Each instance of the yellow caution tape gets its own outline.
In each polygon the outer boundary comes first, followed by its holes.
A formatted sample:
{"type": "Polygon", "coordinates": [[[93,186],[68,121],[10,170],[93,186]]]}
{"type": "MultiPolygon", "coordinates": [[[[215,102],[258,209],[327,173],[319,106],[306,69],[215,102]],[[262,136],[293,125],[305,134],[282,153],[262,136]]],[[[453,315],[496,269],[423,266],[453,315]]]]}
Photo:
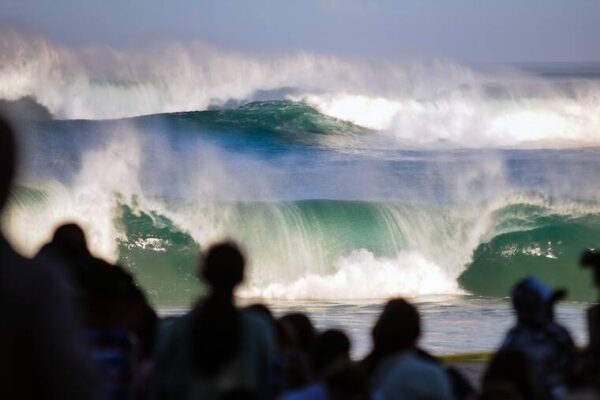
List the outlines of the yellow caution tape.
{"type": "Polygon", "coordinates": [[[441,356],[439,358],[446,363],[469,362],[485,362],[489,361],[493,354],[489,352],[474,352],[472,353],[467,353],[453,354],[441,356]]]}

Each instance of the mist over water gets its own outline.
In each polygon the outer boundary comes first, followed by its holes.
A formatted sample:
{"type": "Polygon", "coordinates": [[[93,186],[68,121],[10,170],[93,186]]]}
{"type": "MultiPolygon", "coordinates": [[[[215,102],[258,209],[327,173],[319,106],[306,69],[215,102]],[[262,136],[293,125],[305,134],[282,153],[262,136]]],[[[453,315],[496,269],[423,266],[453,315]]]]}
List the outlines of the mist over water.
{"type": "Polygon", "coordinates": [[[230,52],[204,45],[172,45],[128,51],[103,48],[71,49],[43,39],[11,33],[0,38],[0,99],[14,100],[31,95],[54,115],[54,121],[19,121],[24,145],[24,171],[4,223],[12,240],[26,254],[33,255],[60,221],[75,220],[85,227],[94,253],[130,267],[159,307],[186,307],[198,291],[194,270],[200,250],[225,237],[237,239],[247,251],[250,263],[248,281],[238,294],[250,298],[334,300],[383,299],[394,296],[459,295],[505,296],[515,279],[533,272],[554,284],[566,284],[575,300],[591,300],[592,292],[586,275],[574,266],[581,248],[600,244],[600,81],[577,73],[557,77],[511,68],[484,71],[446,61],[406,64],[380,64],[307,53],[268,57],[230,52]]]}
{"type": "Polygon", "coordinates": [[[170,44],[123,50],[102,47],[70,48],[53,43],[40,36],[5,30],[0,41],[0,98],[15,100],[24,96],[33,96],[59,119],[110,119],[162,113],[205,110],[211,107],[234,106],[254,100],[293,100],[307,103],[323,114],[382,132],[385,143],[393,142],[404,147],[442,146],[461,147],[561,147],[598,146],[600,142],[600,82],[587,70],[569,75],[561,64],[560,74],[550,74],[551,70],[513,67],[473,68],[447,60],[407,63],[379,63],[341,58],[304,52],[270,57],[223,50],[204,44],[170,44]]]}

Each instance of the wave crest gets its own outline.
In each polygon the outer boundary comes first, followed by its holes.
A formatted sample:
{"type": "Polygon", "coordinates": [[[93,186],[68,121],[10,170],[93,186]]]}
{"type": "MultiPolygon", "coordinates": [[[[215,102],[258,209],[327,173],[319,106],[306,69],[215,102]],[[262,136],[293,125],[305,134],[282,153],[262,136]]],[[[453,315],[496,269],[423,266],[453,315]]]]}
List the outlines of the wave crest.
{"type": "Polygon", "coordinates": [[[3,31],[0,41],[0,98],[12,101],[30,95],[60,119],[108,119],[160,113],[206,110],[215,105],[220,107],[258,100],[296,100],[312,105],[323,114],[385,133],[386,137],[402,145],[425,146],[448,144],[460,147],[539,146],[544,147],[595,146],[600,144],[600,81],[581,76],[550,78],[517,71],[485,73],[448,61],[397,64],[351,61],[334,57],[305,53],[266,57],[221,50],[205,44],[179,44],[126,51],[107,48],[74,49],[50,43],[42,37],[3,31]]]}

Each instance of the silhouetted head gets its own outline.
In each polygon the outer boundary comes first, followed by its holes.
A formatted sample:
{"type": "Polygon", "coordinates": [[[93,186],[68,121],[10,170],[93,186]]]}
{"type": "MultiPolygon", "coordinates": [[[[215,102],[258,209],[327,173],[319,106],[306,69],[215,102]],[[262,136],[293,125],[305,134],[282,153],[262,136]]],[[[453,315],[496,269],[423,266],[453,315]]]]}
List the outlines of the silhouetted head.
{"type": "Polygon", "coordinates": [[[488,399],[503,398],[517,398],[528,399],[533,398],[535,389],[533,375],[528,358],[522,352],[514,350],[501,350],[492,357],[482,378],[482,398],[488,399]]]}
{"type": "Polygon", "coordinates": [[[15,135],[11,126],[6,119],[0,116],[0,209],[1,211],[6,202],[14,179],[16,168],[16,150],[17,152],[15,135]]]}
{"type": "Polygon", "coordinates": [[[208,250],[203,260],[201,271],[201,276],[211,287],[215,291],[221,291],[232,292],[234,288],[242,282],[244,277],[245,259],[242,253],[237,245],[231,242],[224,242],[213,246],[208,250]]]}
{"type": "Polygon", "coordinates": [[[329,395],[330,400],[370,400],[372,397],[370,391],[370,386],[367,373],[357,364],[349,361],[337,365],[328,375],[325,380],[329,395]]]}
{"type": "Polygon", "coordinates": [[[413,305],[403,299],[395,299],[388,302],[373,329],[372,334],[374,347],[379,352],[385,354],[389,354],[402,351],[414,347],[421,333],[420,318],[418,311],[413,305]]]}
{"type": "Polygon", "coordinates": [[[307,315],[300,313],[292,313],[284,316],[279,320],[289,327],[293,333],[296,343],[298,349],[308,354],[310,351],[316,335],[316,331],[311,321],[307,315]]]}
{"type": "Polygon", "coordinates": [[[596,249],[585,249],[582,253],[580,259],[580,265],[585,268],[590,268],[593,270],[594,278],[594,282],[597,287],[600,288],[600,250],[596,249]]]}
{"type": "Polygon", "coordinates": [[[537,278],[529,277],[522,280],[515,285],[512,292],[512,302],[519,322],[524,324],[537,325],[545,323],[553,318],[553,312],[554,304],[566,295],[565,290],[554,290],[544,282],[537,278]]]}
{"type": "Polygon", "coordinates": [[[58,250],[71,257],[82,257],[89,256],[90,254],[87,247],[87,242],[85,234],[82,228],[78,225],[74,223],[67,223],[69,224],[64,224],[57,228],[52,239],[52,245],[58,250]]]}
{"type": "Polygon", "coordinates": [[[313,371],[316,376],[321,376],[335,364],[344,361],[350,361],[350,354],[351,344],[349,338],[343,331],[335,329],[331,329],[317,335],[314,341],[311,353],[311,366],[313,371]]]}

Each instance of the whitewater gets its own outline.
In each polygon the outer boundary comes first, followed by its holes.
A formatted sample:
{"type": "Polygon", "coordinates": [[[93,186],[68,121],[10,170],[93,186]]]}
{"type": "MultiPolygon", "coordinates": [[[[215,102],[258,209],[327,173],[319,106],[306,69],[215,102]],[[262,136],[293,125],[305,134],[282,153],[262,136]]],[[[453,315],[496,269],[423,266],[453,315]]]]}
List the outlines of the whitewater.
{"type": "Polygon", "coordinates": [[[203,291],[194,276],[199,254],[210,244],[228,237],[240,242],[249,257],[248,279],[237,295],[249,302],[261,298],[277,310],[308,309],[322,326],[348,324],[363,353],[367,348],[367,324],[376,314],[383,299],[406,295],[422,306],[427,321],[442,326],[425,340],[436,351],[490,349],[501,334],[489,327],[508,325],[511,316],[505,299],[516,280],[532,273],[569,290],[571,302],[560,312],[581,342],[584,336],[580,302],[591,302],[596,296],[587,273],[576,266],[581,248],[600,247],[600,64],[564,64],[469,66],[446,60],[414,62],[378,62],[307,53],[274,55],[246,54],[203,44],[170,43],[133,49],[64,46],[35,35],[4,31],[0,38],[0,106],[13,113],[22,144],[22,171],[3,222],[8,237],[23,254],[33,256],[60,222],[76,221],[84,227],[93,253],[131,269],[152,300],[163,312],[181,312],[203,291]],[[462,325],[466,341],[451,342],[439,335],[462,325]],[[357,328],[352,314],[367,315],[357,328]]]}

